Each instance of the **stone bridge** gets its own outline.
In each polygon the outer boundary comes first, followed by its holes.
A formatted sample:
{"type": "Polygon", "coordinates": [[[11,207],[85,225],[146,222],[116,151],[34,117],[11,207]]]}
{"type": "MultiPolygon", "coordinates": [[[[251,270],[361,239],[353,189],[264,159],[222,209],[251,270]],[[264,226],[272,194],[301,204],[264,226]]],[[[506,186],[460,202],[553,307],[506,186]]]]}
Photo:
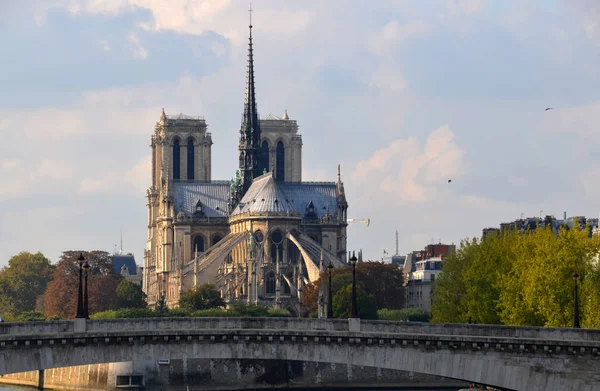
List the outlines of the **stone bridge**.
{"type": "Polygon", "coordinates": [[[445,324],[407,323],[382,321],[338,320],[290,318],[148,318],[142,319],[56,321],[52,322],[0,323],[0,375],[19,372],[91,364],[144,360],[200,358],[205,359],[273,359],[346,364],[416,372],[489,385],[509,390],[580,391],[600,390],[600,330],[445,324]]]}

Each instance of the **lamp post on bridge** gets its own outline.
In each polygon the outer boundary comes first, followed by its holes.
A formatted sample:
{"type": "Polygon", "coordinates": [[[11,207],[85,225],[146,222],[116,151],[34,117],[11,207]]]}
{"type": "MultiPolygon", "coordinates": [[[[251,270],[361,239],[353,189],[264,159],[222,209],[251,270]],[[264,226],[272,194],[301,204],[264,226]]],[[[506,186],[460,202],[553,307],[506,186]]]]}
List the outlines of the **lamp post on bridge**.
{"type": "Polygon", "coordinates": [[[580,328],[579,310],[578,293],[578,286],[579,274],[576,272],[573,273],[574,287],[573,296],[574,304],[573,302],[574,307],[573,312],[573,328],[580,328]]]}
{"type": "Polygon", "coordinates": [[[86,260],[83,265],[84,284],[83,299],[83,316],[85,319],[89,319],[88,293],[88,282],[89,268],[89,264],[87,260],[86,260]]]}
{"type": "Polygon", "coordinates": [[[332,303],[333,299],[332,292],[332,273],[333,267],[331,263],[331,261],[327,267],[328,273],[328,293],[327,314],[327,318],[332,320],[333,316],[333,312],[332,303]]]}
{"type": "Polygon", "coordinates": [[[354,250],[351,258],[350,262],[352,266],[352,295],[351,314],[350,318],[358,318],[357,308],[356,285],[356,267],[357,259],[355,255],[354,250]]]}
{"type": "Polygon", "coordinates": [[[83,266],[85,260],[82,253],[78,256],[77,261],[79,268],[79,273],[78,290],[77,307],[77,311],[76,318],[87,318],[84,314],[84,310],[83,289],[83,284],[82,280],[83,266]]]}

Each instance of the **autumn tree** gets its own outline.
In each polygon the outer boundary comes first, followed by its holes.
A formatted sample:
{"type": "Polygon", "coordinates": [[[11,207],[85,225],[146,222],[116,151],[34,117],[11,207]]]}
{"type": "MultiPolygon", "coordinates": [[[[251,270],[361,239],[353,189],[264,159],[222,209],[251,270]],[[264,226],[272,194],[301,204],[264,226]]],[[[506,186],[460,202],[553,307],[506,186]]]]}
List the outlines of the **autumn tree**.
{"type": "Polygon", "coordinates": [[[143,291],[140,285],[127,280],[123,280],[116,286],[116,292],[119,299],[119,306],[123,308],[147,308],[146,295],[143,291]]]}
{"type": "Polygon", "coordinates": [[[549,229],[537,229],[522,233],[510,232],[494,237],[487,237],[483,240],[463,241],[458,250],[444,261],[442,274],[435,281],[432,310],[434,322],[472,322],[492,324],[523,325],[557,327],[569,327],[573,322],[573,281],[572,276],[575,271],[580,275],[580,311],[583,327],[599,327],[600,323],[597,309],[600,302],[600,273],[597,260],[600,248],[600,238],[588,236],[589,230],[567,229],[563,227],[558,233],[549,229]]]}
{"type": "MultiPolygon", "coordinates": [[[[379,262],[362,262],[357,264],[356,269],[356,275],[357,291],[359,290],[365,294],[373,297],[375,301],[375,310],[384,308],[393,309],[401,309],[405,298],[403,283],[403,276],[402,272],[396,265],[386,264],[379,262]]],[[[309,315],[316,316],[317,312],[319,288],[323,279],[328,286],[328,273],[323,273],[318,280],[304,289],[303,302],[303,308],[305,315],[309,315]]],[[[339,292],[352,284],[352,267],[346,267],[332,269],[332,292],[334,296],[339,292]]]]}
{"type": "Polygon", "coordinates": [[[203,284],[186,292],[185,294],[181,296],[179,303],[180,308],[190,311],[209,309],[214,308],[221,308],[225,306],[225,303],[221,297],[219,292],[216,290],[214,285],[210,284],[203,284]]]}
{"type": "Polygon", "coordinates": [[[88,277],[88,290],[89,310],[90,314],[118,308],[120,300],[116,292],[116,288],[123,278],[113,273],[110,256],[106,251],[64,251],[56,267],[53,276],[53,280],[49,283],[45,292],[44,304],[45,304],[44,312],[47,317],[58,316],[64,319],[72,318],[76,315],[79,277],[79,267],[77,260],[81,252],[89,264],[88,277]]]}
{"type": "Polygon", "coordinates": [[[7,266],[0,271],[0,313],[9,314],[17,317],[20,313],[34,311],[36,307],[36,301],[39,296],[43,294],[48,283],[52,278],[53,267],[48,259],[40,252],[34,254],[27,252],[21,252],[10,259],[7,266]]]}

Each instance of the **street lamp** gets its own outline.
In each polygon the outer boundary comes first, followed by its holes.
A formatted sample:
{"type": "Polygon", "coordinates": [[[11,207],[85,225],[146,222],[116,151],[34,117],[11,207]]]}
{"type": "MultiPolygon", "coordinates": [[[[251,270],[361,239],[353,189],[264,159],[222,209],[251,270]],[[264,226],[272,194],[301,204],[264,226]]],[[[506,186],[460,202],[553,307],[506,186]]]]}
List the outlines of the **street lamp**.
{"type": "Polygon", "coordinates": [[[574,290],[573,297],[574,295],[573,324],[573,328],[580,328],[579,310],[578,295],[578,289],[577,282],[578,284],[579,274],[576,272],[573,273],[574,286],[574,290]]]}
{"type": "Polygon", "coordinates": [[[351,314],[351,318],[358,318],[357,309],[356,286],[356,267],[357,259],[355,255],[354,250],[351,258],[350,262],[352,266],[352,299],[351,314]]]}
{"type": "Polygon", "coordinates": [[[83,299],[83,315],[85,319],[89,319],[88,293],[88,278],[89,264],[87,259],[83,265],[84,284],[83,299]]]}
{"type": "Polygon", "coordinates": [[[77,307],[77,311],[76,318],[85,318],[84,312],[83,301],[83,295],[82,276],[84,260],[85,260],[81,252],[78,258],[77,257],[77,262],[79,266],[79,273],[78,290],[77,307]]]}
{"type": "Polygon", "coordinates": [[[332,303],[333,299],[332,292],[332,273],[333,267],[331,263],[327,266],[328,274],[328,297],[327,318],[332,320],[333,316],[333,312],[332,303]]]}

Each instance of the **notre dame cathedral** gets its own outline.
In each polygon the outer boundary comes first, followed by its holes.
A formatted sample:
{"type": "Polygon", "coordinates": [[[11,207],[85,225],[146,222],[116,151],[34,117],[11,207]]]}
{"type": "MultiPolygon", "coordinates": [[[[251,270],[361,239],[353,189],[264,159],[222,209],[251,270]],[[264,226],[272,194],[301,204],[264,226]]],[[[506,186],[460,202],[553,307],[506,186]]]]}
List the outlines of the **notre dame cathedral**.
{"type": "Polygon", "coordinates": [[[341,268],[347,261],[346,234],[348,205],[338,169],[337,182],[302,182],[302,140],[296,121],[289,118],[286,112],[281,118],[271,115],[261,119],[258,114],[254,82],[252,30],[250,26],[245,104],[239,139],[239,167],[232,180],[213,180],[211,176],[211,152],[212,138],[204,118],[165,114],[163,110],[151,139],[152,157],[152,186],[147,190],[148,206],[148,237],[144,260],[143,288],[152,307],[163,296],[169,307],[176,307],[182,294],[198,285],[206,283],[216,284],[226,302],[239,301],[289,310],[293,314],[299,314],[304,285],[316,280],[328,264],[341,268]]]}

